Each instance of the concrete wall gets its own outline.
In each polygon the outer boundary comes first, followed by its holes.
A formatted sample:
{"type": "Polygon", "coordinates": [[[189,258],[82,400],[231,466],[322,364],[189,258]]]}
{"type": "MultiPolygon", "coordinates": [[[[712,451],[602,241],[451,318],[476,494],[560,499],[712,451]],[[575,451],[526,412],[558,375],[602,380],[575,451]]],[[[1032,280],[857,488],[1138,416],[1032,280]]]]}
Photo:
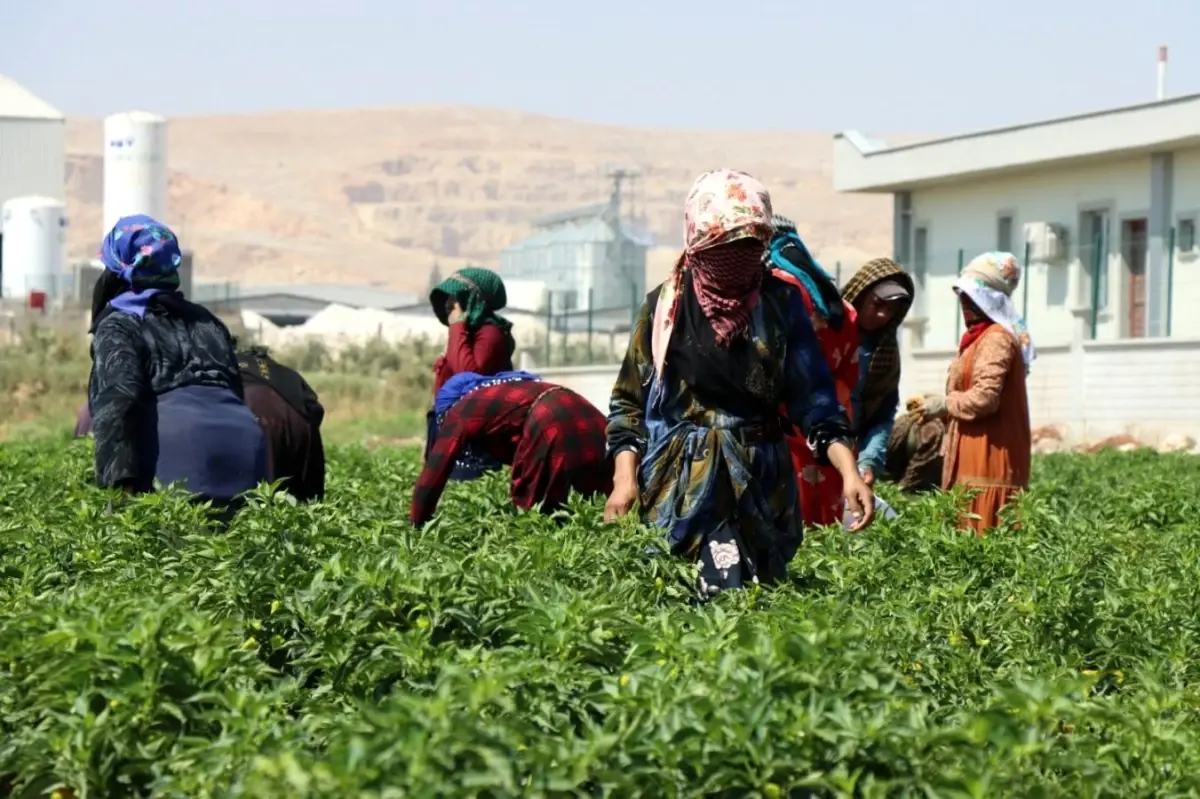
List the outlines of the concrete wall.
{"type": "MultiPolygon", "coordinates": [[[[1186,339],[1175,338],[1114,341],[1077,341],[1072,344],[1041,347],[1027,382],[1033,427],[1056,426],[1072,441],[1093,441],[1127,432],[1152,446],[1168,435],[1181,432],[1200,440],[1200,370],[1194,367],[1200,360],[1200,338],[1186,339]]],[[[619,366],[612,365],[535,369],[544,379],[572,388],[607,414],[610,394],[619,366]]],[[[944,393],[947,368],[955,354],[955,349],[926,350],[905,357],[901,393],[902,399],[917,393],[944,393]]]]}
{"type": "MultiPolygon", "coordinates": [[[[1177,249],[1173,270],[1172,303],[1172,335],[1200,337],[1200,315],[1191,310],[1200,307],[1200,248],[1187,251],[1177,249]]],[[[1172,221],[1176,224],[1184,218],[1200,226],[1200,148],[1177,151],[1174,155],[1172,221]]]]}

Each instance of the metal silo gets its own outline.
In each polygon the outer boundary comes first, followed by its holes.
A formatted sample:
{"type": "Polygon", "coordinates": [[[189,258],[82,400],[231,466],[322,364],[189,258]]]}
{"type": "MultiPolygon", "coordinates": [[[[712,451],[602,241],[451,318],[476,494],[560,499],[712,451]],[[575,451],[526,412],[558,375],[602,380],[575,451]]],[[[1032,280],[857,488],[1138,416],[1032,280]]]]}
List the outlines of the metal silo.
{"type": "Polygon", "coordinates": [[[164,117],[141,111],[134,111],[110,115],[104,122],[104,206],[102,235],[106,235],[121,217],[136,214],[146,214],[167,224],[168,185],[167,156],[167,123],[164,117]]]}
{"type": "Polygon", "coordinates": [[[63,289],[67,218],[65,205],[57,199],[45,197],[25,197],[11,199],[4,203],[0,212],[3,223],[4,235],[0,245],[0,262],[3,266],[0,293],[7,299],[28,298],[32,292],[41,292],[52,298],[60,297],[63,289]]]}

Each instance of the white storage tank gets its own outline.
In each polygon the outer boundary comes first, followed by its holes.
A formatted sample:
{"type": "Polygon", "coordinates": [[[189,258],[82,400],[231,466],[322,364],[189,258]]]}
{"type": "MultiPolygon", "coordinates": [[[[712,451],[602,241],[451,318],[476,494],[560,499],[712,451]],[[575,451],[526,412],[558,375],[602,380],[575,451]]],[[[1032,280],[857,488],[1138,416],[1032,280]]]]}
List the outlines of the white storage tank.
{"type": "Polygon", "coordinates": [[[65,204],[53,198],[33,196],[12,199],[4,203],[0,212],[3,222],[3,237],[0,241],[0,269],[2,273],[0,292],[5,299],[27,299],[31,292],[44,292],[49,298],[58,298],[63,291],[67,219],[65,204]]]}
{"type": "Polygon", "coordinates": [[[104,120],[104,188],[103,229],[99,235],[106,235],[121,217],[137,214],[146,214],[166,224],[168,190],[166,118],[139,110],[111,115],[104,120]]]}

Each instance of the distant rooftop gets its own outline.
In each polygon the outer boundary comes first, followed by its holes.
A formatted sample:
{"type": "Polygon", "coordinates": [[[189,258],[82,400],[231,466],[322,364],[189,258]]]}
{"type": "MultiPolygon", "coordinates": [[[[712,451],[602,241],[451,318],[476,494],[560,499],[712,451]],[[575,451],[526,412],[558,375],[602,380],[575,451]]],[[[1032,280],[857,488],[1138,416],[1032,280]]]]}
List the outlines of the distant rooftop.
{"type": "Polygon", "coordinates": [[[54,107],[36,96],[7,76],[0,75],[0,118],[16,119],[61,121],[65,119],[64,115],[54,107]]]}
{"type": "Polygon", "coordinates": [[[606,202],[593,205],[585,206],[549,214],[533,219],[532,224],[536,227],[545,227],[571,221],[585,219],[602,216],[611,206],[606,202]]]}
{"type": "MultiPolygon", "coordinates": [[[[613,227],[605,220],[598,216],[588,219],[582,214],[576,217],[583,220],[580,224],[538,229],[530,236],[506,248],[505,253],[511,253],[522,250],[542,248],[557,244],[580,244],[609,242],[615,238],[613,227]]],[[[652,236],[632,230],[622,222],[620,228],[621,234],[626,238],[645,247],[653,246],[652,236]]]]}
{"type": "Polygon", "coordinates": [[[424,301],[421,295],[409,292],[399,292],[372,286],[329,284],[272,284],[268,285],[242,285],[236,295],[238,300],[257,299],[272,296],[286,296],[359,308],[368,308],[382,310],[413,306],[424,301]]]}

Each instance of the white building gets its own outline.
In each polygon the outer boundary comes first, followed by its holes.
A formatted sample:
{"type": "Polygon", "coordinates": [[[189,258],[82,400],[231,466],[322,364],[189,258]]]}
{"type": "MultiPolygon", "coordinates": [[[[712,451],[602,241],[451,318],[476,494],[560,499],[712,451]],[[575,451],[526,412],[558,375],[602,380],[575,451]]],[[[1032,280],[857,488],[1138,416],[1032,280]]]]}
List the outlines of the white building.
{"type": "MultiPolygon", "coordinates": [[[[63,114],[4,75],[0,75],[0,205],[13,198],[35,196],[65,201],[65,119],[63,114]]],[[[0,236],[3,236],[3,222],[0,220],[0,236]]]]}
{"type": "Polygon", "coordinates": [[[1034,423],[1064,425],[1077,437],[1089,438],[1129,431],[1151,440],[1180,429],[1200,438],[1200,371],[1191,366],[1200,352],[1200,262],[1195,230],[1200,216],[1200,94],[1152,103],[889,148],[850,130],[835,136],[835,189],[845,192],[889,193],[894,197],[894,257],[913,273],[919,291],[904,334],[906,391],[940,390],[962,326],[951,286],[962,262],[985,250],[1010,250],[1028,263],[1015,301],[1024,312],[1040,353],[1029,382],[1034,423]]]}

